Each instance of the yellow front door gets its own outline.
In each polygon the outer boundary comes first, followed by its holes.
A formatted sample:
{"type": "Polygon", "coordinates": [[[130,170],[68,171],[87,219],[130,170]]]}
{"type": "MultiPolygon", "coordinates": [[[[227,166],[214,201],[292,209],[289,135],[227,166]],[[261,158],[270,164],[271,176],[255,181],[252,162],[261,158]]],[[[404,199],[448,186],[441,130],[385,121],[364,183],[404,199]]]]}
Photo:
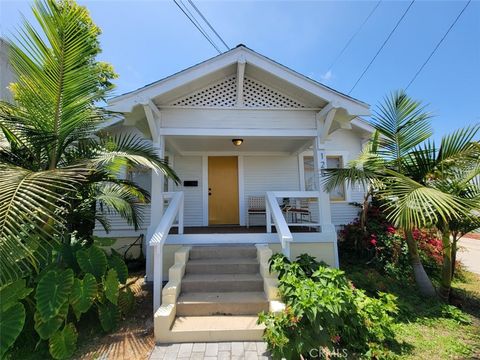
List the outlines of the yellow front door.
{"type": "Polygon", "coordinates": [[[238,184],[238,158],[234,156],[213,156],[208,158],[208,189],[209,193],[208,200],[209,225],[216,225],[239,224],[239,207],[238,184]]]}

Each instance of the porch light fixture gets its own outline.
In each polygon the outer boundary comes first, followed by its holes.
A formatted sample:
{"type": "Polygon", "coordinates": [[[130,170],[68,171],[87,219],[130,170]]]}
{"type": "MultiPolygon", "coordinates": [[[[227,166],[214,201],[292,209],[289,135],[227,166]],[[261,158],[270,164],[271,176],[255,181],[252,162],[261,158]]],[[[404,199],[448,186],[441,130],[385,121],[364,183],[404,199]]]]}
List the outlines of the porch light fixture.
{"type": "Polygon", "coordinates": [[[240,146],[243,142],[244,140],[240,138],[235,138],[237,139],[232,139],[232,143],[236,146],[240,146]]]}

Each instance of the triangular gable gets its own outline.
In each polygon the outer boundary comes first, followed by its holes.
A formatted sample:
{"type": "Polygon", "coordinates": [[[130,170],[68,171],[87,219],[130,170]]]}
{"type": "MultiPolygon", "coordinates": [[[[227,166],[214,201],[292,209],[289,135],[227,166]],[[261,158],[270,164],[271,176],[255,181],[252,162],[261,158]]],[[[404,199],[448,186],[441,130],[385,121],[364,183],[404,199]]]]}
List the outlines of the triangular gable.
{"type": "Polygon", "coordinates": [[[256,72],[253,78],[247,71],[243,77],[243,101],[241,106],[246,107],[283,108],[296,108],[311,107],[322,108],[328,104],[338,108],[342,108],[351,116],[370,115],[369,105],[317,82],[290,69],[242,45],[206,61],[161,80],[134,91],[114,98],[109,101],[110,108],[115,111],[126,112],[131,112],[133,107],[151,102],[160,106],[197,106],[236,107],[234,99],[238,86],[235,72],[226,72],[226,69],[238,68],[240,64],[245,64],[256,72]],[[219,79],[218,73],[225,72],[219,79]],[[213,81],[206,81],[210,76],[213,81]],[[195,82],[203,85],[195,86],[195,82]],[[276,86],[267,85],[271,83],[276,86]],[[208,96],[214,94],[218,96],[208,96]]]}

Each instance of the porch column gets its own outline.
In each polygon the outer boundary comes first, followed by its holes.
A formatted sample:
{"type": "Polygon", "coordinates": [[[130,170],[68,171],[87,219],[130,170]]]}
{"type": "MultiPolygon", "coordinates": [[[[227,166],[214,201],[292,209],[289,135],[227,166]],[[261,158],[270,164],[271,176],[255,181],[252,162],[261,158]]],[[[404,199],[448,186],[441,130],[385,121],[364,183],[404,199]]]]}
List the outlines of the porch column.
{"type": "Polygon", "coordinates": [[[334,266],[339,267],[337,241],[337,234],[331,219],[331,210],[329,193],[324,190],[322,183],[322,179],[323,175],[322,170],[327,167],[327,160],[326,156],[325,145],[320,136],[316,136],[313,142],[313,152],[314,162],[315,182],[316,188],[319,193],[318,199],[319,213],[319,221],[322,233],[330,233],[334,248],[334,266]]]}
{"type": "Polygon", "coordinates": [[[323,188],[322,183],[322,179],[323,175],[322,170],[326,168],[327,164],[326,163],[327,159],[326,158],[325,148],[324,144],[320,141],[319,137],[315,137],[313,144],[314,170],[315,174],[315,182],[316,188],[319,192],[318,204],[319,206],[319,222],[322,226],[322,232],[325,231],[324,225],[331,226],[331,220],[330,201],[329,194],[323,188]]]}
{"type": "MultiPolygon", "coordinates": [[[[165,178],[163,172],[158,172],[152,171],[151,192],[150,217],[150,224],[147,231],[146,248],[146,269],[147,281],[153,281],[153,259],[155,252],[153,248],[149,246],[149,242],[153,235],[162,217],[164,209],[164,198],[163,200],[164,182],[165,178]]],[[[163,159],[165,155],[165,140],[163,135],[159,135],[153,142],[153,145],[159,157],[163,159]]]]}

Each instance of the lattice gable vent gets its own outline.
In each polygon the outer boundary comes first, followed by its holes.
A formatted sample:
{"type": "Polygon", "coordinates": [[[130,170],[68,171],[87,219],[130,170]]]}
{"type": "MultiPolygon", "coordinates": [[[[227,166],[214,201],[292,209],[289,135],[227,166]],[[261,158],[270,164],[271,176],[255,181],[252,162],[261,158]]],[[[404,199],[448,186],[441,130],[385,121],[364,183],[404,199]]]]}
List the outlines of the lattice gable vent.
{"type": "MultiPolygon", "coordinates": [[[[237,87],[236,75],[232,75],[206,87],[195,91],[172,102],[169,106],[202,107],[233,107],[236,105],[237,87]]],[[[262,107],[263,108],[305,108],[307,106],[299,101],[293,99],[279,91],[271,88],[249,77],[245,77],[244,82],[244,106],[254,108],[262,107]]]]}
{"type": "Polygon", "coordinates": [[[186,106],[209,107],[213,107],[217,106],[224,107],[234,107],[236,100],[236,76],[233,75],[222,80],[190,94],[175,101],[172,105],[175,106],[186,106]]]}
{"type": "Polygon", "coordinates": [[[244,105],[247,107],[257,107],[280,108],[302,108],[306,107],[304,104],[287,96],[279,91],[272,89],[261,83],[248,77],[245,77],[244,84],[244,105]]]}

